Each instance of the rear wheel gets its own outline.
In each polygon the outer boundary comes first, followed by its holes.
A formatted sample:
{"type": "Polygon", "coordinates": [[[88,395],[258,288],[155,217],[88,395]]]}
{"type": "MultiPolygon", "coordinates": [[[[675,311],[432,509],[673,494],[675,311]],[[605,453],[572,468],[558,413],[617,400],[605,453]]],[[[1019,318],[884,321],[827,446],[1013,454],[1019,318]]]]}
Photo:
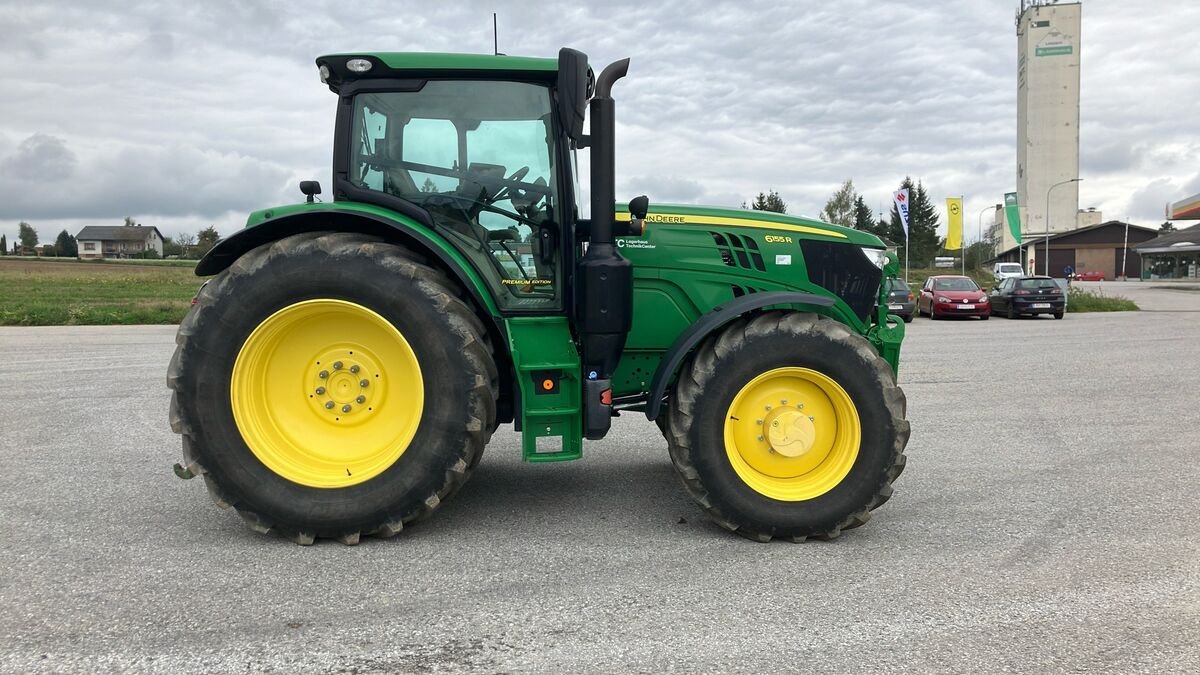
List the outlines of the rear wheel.
{"type": "Polygon", "coordinates": [[[1059,320],[1063,319],[1064,315],[1064,311],[1057,311],[1053,313],[1054,319],[1059,320]]]}
{"type": "Polygon", "coordinates": [[[234,507],[256,531],[277,531],[303,544],[323,536],[355,544],[361,535],[394,536],[404,525],[430,513],[463,484],[494,428],[498,377],[482,325],[444,276],[404,248],[356,234],[302,234],[252,250],[205,287],[180,328],[167,382],[174,391],[171,410],[172,429],[182,434],[186,469],[202,476],[217,503],[234,507]]]}
{"type": "Polygon", "coordinates": [[[867,521],[871,511],[887,501],[905,462],[904,449],[909,435],[904,396],[890,369],[865,340],[840,323],[815,315],[790,312],[770,312],[749,320],[740,319],[703,344],[681,371],[670,405],[666,432],[673,462],[689,493],[717,524],[750,538],[766,542],[775,537],[802,540],[808,537],[832,538],[867,521]]]}

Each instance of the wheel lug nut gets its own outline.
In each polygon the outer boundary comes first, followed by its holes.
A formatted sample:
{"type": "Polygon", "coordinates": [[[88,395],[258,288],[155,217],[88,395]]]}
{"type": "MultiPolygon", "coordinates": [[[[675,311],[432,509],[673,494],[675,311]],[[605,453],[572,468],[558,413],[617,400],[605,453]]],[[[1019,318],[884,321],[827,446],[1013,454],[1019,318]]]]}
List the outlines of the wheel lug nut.
{"type": "Polygon", "coordinates": [[[331,409],[334,407],[334,403],[332,401],[328,401],[324,404],[326,409],[331,409]]]}
{"type": "Polygon", "coordinates": [[[326,391],[325,387],[321,386],[316,388],[315,393],[318,395],[323,395],[326,391]]]}
{"type": "Polygon", "coordinates": [[[761,442],[764,440],[764,437],[760,435],[760,436],[757,437],[757,439],[760,443],[761,442]]]}
{"type": "Polygon", "coordinates": [[[319,378],[324,379],[328,378],[329,374],[327,370],[323,370],[318,374],[319,378]]]}
{"type": "Polygon", "coordinates": [[[352,409],[351,405],[347,404],[343,405],[341,409],[343,413],[349,413],[352,409]]]}
{"type": "Polygon", "coordinates": [[[359,381],[360,387],[364,388],[369,386],[369,382],[367,379],[363,379],[359,381]]]}
{"type": "Polygon", "coordinates": [[[365,403],[366,398],[362,395],[359,395],[356,399],[357,403],[361,404],[365,403]]]}
{"type": "Polygon", "coordinates": [[[350,372],[355,374],[359,372],[361,368],[357,365],[352,365],[349,369],[350,372]]]}
{"type": "Polygon", "coordinates": [[[336,370],[340,370],[343,366],[342,362],[338,361],[333,364],[333,368],[336,370]]]}

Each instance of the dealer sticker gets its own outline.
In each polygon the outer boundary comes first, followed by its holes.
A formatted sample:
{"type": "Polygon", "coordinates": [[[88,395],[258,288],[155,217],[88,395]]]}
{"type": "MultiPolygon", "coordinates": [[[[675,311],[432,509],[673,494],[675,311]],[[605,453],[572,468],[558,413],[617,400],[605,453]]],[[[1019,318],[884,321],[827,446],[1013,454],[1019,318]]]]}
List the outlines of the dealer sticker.
{"type": "Polygon", "coordinates": [[[775,258],[775,265],[792,265],[792,256],[789,254],[777,254],[775,258]]]}

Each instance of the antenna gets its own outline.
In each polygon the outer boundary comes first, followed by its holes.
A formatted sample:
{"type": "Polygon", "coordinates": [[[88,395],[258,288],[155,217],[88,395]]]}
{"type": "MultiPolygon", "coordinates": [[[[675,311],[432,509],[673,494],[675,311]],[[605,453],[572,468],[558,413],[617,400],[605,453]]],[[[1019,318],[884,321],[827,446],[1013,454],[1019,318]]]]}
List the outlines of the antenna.
{"type": "Polygon", "coordinates": [[[498,46],[497,14],[493,11],[493,24],[494,46],[494,55],[499,55],[498,46]]]}

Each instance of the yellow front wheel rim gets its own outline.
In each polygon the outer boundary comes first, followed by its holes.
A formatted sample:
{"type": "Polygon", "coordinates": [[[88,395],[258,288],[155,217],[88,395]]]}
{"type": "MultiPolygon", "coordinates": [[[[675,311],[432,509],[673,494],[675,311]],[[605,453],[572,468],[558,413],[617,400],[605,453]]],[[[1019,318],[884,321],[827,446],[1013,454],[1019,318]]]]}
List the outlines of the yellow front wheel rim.
{"type": "Polygon", "coordinates": [[[856,461],[861,441],[861,424],[856,407],[847,392],[830,377],[809,368],[783,367],[762,373],[746,384],[735,396],[728,410],[724,426],[724,438],[728,458],[734,470],[744,483],[759,494],[782,501],[801,501],[816,498],[830,491],[844,480],[856,461]]]}
{"type": "Polygon", "coordinates": [[[321,299],[300,302],[279,310],[259,324],[242,345],[234,365],[231,380],[231,401],[234,420],[249,449],[270,471],[292,482],[319,488],[339,488],[360,484],[382,473],[403,455],[416,433],[423,412],[424,390],[420,366],[409,342],[388,320],[364,306],[341,300],[321,299]]]}

